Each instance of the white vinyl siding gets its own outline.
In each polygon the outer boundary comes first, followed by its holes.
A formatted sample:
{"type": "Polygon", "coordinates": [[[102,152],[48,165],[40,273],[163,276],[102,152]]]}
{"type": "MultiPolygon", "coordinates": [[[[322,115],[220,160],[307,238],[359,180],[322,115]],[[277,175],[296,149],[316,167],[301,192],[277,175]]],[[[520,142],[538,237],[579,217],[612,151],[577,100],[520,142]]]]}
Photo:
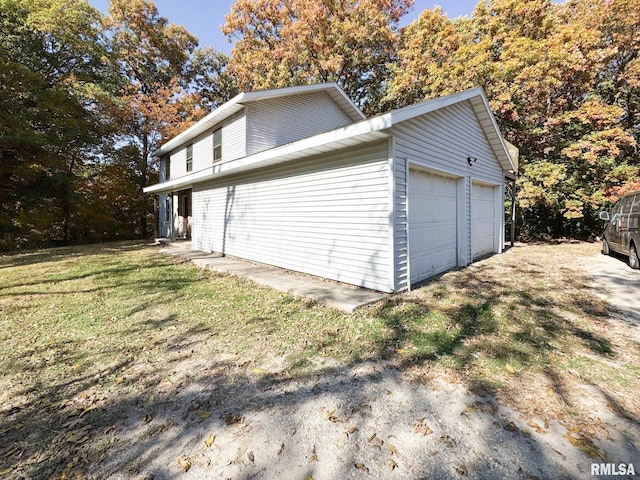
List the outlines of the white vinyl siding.
{"type": "Polygon", "coordinates": [[[382,291],[392,291],[389,228],[390,206],[389,201],[388,147],[386,141],[346,150],[328,157],[317,157],[301,163],[268,171],[261,171],[194,187],[193,196],[193,247],[198,250],[222,252],[231,255],[382,291]]]}
{"type": "Polygon", "coordinates": [[[247,155],[252,154],[344,126],[353,123],[349,117],[326,92],[315,92],[263,100],[247,104],[246,108],[247,116],[247,155]]]}
{"type": "MultiPolygon", "coordinates": [[[[227,120],[223,125],[205,133],[196,138],[192,143],[193,149],[193,166],[192,171],[196,172],[211,166],[213,162],[213,134],[215,130],[221,129],[222,145],[222,156],[221,161],[232,160],[245,156],[245,146],[246,120],[243,113],[239,113],[227,120]]],[[[179,149],[171,153],[171,179],[176,179],[188,173],[186,169],[186,154],[187,144],[179,149]]]]}
{"type": "Polygon", "coordinates": [[[222,161],[227,161],[241,158],[247,155],[246,148],[246,117],[243,111],[228,119],[223,126],[222,131],[222,161]]]}
{"type": "MultiPolygon", "coordinates": [[[[471,202],[472,180],[499,186],[503,184],[504,173],[490,145],[486,138],[469,101],[465,101],[396,124],[391,129],[394,136],[396,157],[396,204],[403,202],[402,195],[406,195],[407,171],[406,162],[461,179],[458,184],[459,193],[458,218],[458,265],[464,266],[472,261],[471,238],[471,202]],[[466,160],[471,156],[478,160],[471,167],[466,160]]],[[[401,230],[406,221],[406,214],[397,206],[394,224],[396,231],[396,285],[399,290],[406,286],[406,261],[403,256],[407,250],[401,230]]],[[[498,198],[496,208],[502,208],[498,198]]]]}

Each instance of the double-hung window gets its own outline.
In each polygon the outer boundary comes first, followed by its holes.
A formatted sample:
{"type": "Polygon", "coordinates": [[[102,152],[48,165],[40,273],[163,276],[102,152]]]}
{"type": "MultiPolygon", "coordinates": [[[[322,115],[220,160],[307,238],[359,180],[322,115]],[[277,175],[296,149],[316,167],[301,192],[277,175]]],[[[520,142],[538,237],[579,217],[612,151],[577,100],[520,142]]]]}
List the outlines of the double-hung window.
{"type": "Polygon", "coordinates": [[[219,129],[213,132],[213,163],[220,161],[222,158],[222,134],[221,129],[219,129]]]}
{"type": "Polygon", "coordinates": [[[186,151],[186,171],[188,172],[192,171],[193,167],[193,145],[188,145],[186,151]]]}

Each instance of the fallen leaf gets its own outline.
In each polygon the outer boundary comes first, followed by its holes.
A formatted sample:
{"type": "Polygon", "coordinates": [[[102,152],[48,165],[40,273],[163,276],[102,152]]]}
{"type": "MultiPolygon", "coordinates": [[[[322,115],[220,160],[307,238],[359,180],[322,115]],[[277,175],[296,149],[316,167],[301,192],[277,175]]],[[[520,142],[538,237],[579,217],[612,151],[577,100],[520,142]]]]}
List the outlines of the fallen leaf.
{"type": "Polygon", "coordinates": [[[234,413],[230,413],[232,414],[227,414],[223,416],[224,422],[225,420],[226,425],[232,425],[241,423],[245,420],[244,419],[240,414],[234,413]]]}
{"type": "Polygon", "coordinates": [[[374,433],[368,440],[369,443],[375,447],[379,449],[381,449],[381,447],[384,443],[384,441],[374,433]]]}
{"type": "Polygon", "coordinates": [[[85,415],[87,413],[100,407],[98,406],[100,405],[92,405],[92,406],[85,408],[79,416],[81,417],[85,415]]]}
{"type": "Polygon", "coordinates": [[[508,372],[512,374],[515,374],[516,372],[515,368],[511,365],[508,363],[506,363],[505,367],[508,372]]]}
{"type": "Polygon", "coordinates": [[[199,411],[198,410],[197,415],[200,419],[205,419],[209,417],[210,417],[211,414],[209,412],[205,411],[199,411]]]}
{"type": "Polygon", "coordinates": [[[591,439],[580,435],[576,437],[571,434],[571,433],[567,433],[563,436],[568,439],[571,444],[579,449],[591,458],[595,459],[599,459],[605,462],[608,460],[607,455],[594,444],[591,439]]]}
{"type": "Polygon", "coordinates": [[[73,370],[77,369],[81,366],[80,363],[76,363],[69,368],[73,370]]]}
{"type": "Polygon", "coordinates": [[[455,467],[455,469],[458,473],[459,474],[463,476],[467,476],[468,474],[468,470],[466,466],[462,465],[463,466],[455,467]]]}
{"type": "Polygon", "coordinates": [[[394,470],[397,468],[398,468],[398,464],[392,459],[390,459],[388,465],[389,465],[389,469],[393,471],[394,470]]]}
{"type": "Polygon", "coordinates": [[[529,421],[527,424],[528,426],[532,428],[539,434],[547,433],[534,421],[529,421]]]}
{"type": "Polygon", "coordinates": [[[314,445],[312,452],[312,454],[309,460],[309,463],[314,461],[318,461],[318,456],[316,452],[316,448],[314,445]]]}
{"type": "Polygon", "coordinates": [[[120,384],[124,382],[124,378],[122,377],[117,377],[115,381],[117,383],[115,384],[120,384]]]}
{"type": "Polygon", "coordinates": [[[153,418],[154,417],[150,414],[148,414],[143,417],[142,422],[145,424],[150,423],[153,418]]]}
{"type": "Polygon", "coordinates": [[[346,429],[345,433],[348,437],[351,433],[352,434],[359,430],[358,429],[357,427],[351,426],[347,431],[346,429]]]}
{"type": "Polygon", "coordinates": [[[266,372],[263,369],[255,368],[251,370],[254,374],[259,375],[263,374],[266,372]]]}
{"type": "Polygon", "coordinates": [[[285,372],[284,377],[287,379],[291,379],[292,377],[292,376],[288,370],[286,371],[285,372]]]}
{"type": "Polygon", "coordinates": [[[512,421],[506,425],[505,424],[504,429],[511,432],[518,432],[519,430],[519,428],[515,425],[513,421],[512,421]]]}
{"type": "Polygon", "coordinates": [[[207,448],[210,448],[213,443],[214,443],[215,437],[211,432],[207,438],[206,438],[204,442],[207,448]]]}
{"type": "Polygon", "coordinates": [[[473,405],[469,405],[462,411],[460,415],[462,416],[463,415],[469,417],[469,414],[474,412],[476,411],[476,407],[473,405]]]}
{"type": "Polygon", "coordinates": [[[11,468],[5,468],[7,469],[0,470],[0,475],[5,475],[13,471],[12,470],[11,468]]]}
{"type": "Polygon", "coordinates": [[[387,443],[386,445],[387,451],[388,451],[390,455],[394,455],[399,456],[399,452],[395,446],[390,443],[387,443]]]}
{"type": "Polygon", "coordinates": [[[368,473],[370,473],[369,470],[364,464],[360,463],[355,463],[354,466],[357,469],[362,470],[368,473]]]}
{"type": "Polygon", "coordinates": [[[305,479],[308,480],[314,480],[312,476],[310,475],[305,479]]]}
{"type": "Polygon", "coordinates": [[[277,452],[277,455],[281,455],[283,452],[285,447],[285,443],[282,443],[280,447],[277,452]]]}
{"type": "Polygon", "coordinates": [[[411,425],[415,433],[420,433],[424,436],[428,435],[433,433],[433,431],[428,425],[424,423],[425,418],[421,418],[412,423],[411,425]]]}
{"type": "Polygon", "coordinates": [[[255,459],[253,452],[254,451],[249,451],[247,454],[248,459],[253,463],[255,459]]]}
{"type": "Polygon", "coordinates": [[[186,472],[190,469],[192,465],[190,461],[189,460],[185,458],[186,459],[180,459],[177,461],[178,463],[184,470],[186,472]]]}
{"type": "Polygon", "coordinates": [[[439,440],[440,442],[445,444],[447,447],[451,448],[455,446],[455,440],[451,437],[448,435],[444,435],[439,438],[439,440]]]}

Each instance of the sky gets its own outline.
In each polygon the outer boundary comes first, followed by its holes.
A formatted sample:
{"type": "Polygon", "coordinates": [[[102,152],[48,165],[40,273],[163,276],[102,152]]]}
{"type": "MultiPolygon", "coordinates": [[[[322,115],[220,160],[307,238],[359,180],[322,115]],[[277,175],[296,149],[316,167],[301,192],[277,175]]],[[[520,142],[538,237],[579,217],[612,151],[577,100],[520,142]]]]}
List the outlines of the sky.
{"type": "MultiPolygon", "coordinates": [[[[198,37],[200,46],[212,46],[226,54],[230,54],[232,45],[220,31],[221,27],[224,22],[224,15],[230,12],[230,7],[236,0],[155,0],[154,2],[161,16],[167,17],[169,21],[183,26],[191,33],[198,37]]],[[[432,8],[436,5],[440,5],[450,18],[471,14],[478,0],[442,0],[435,2],[424,0],[416,0],[412,9],[406,17],[402,20],[401,24],[406,25],[416,18],[425,8],[432,8]]],[[[109,0],[89,0],[90,4],[106,14],[108,10],[109,0]]]]}

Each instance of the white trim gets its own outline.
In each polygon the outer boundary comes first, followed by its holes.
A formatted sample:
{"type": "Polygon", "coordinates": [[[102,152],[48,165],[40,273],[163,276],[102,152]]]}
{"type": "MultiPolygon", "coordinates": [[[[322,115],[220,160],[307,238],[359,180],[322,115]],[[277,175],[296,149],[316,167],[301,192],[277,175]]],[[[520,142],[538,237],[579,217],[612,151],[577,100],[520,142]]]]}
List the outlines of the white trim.
{"type": "Polygon", "coordinates": [[[221,122],[244,108],[244,104],[261,100],[320,91],[327,91],[332,97],[343,109],[354,122],[367,118],[364,114],[336,83],[323,83],[318,84],[240,93],[210,113],[190,127],[168,141],[151,154],[155,156],[161,156],[171,152],[190,140],[216,126],[221,122]]]}
{"type": "Polygon", "coordinates": [[[457,189],[457,243],[457,267],[465,267],[469,264],[467,248],[467,236],[469,233],[469,228],[466,227],[469,223],[470,219],[467,218],[466,211],[466,181],[467,177],[461,175],[458,179],[456,187],[457,189]]]}
{"type": "Polygon", "coordinates": [[[410,181],[409,177],[411,168],[410,165],[411,161],[407,158],[405,158],[405,177],[406,185],[405,183],[406,196],[405,200],[406,210],[406,240],[407,258],[406,279],[407,291],[411,291],[412,287],[411,280],[411,258],[410,235],[410,181]]]}
{"type": "MultiPolygon", "coordinates": [[[[495,129],[492,136],[486,135],[490,142],[492,137],[498,137],[502,151],[498,158],[508,158],[508,163],[513,167],[511,158],[481,89],[476,88],[401,109],[327,132],[241,158],[217,163],[211,167],[162,183],[144,188],[145,193],[161,193],[172,188],[180,188],[193,183],[205,181],[232,173],[236,173],[305,157],[337,150],[358,144],[392,136],[385,132],[395,124],[473,98],[480,98],[495,129]]],[[[163,146],[162,151],[174,141],[176,146],[186,141],[184,135],[201,122],[198,123],[163,146]],[[183,139],[177,143],[178,137],[183,139]]],[[[501,163],[503,170],[508,170],[503,163],[501,163]]],[[[495,144],[491,145],[495,152],[495,144]]]]}
{"type": "MultiPolygon", "coordinates": [[[[410,182],[409,176],[412,168],[416,170],[425,172],[454,180],[456,180],[456,250],[456,266],[467,266],[464,244],[466,239],[466,224],[470,221],[466,217],[464,210],[465,189],[464,184],[467,177],[450,171],[446,171],[426,166],[418,161],[407,159],[406,163],[407,167],[407,191],[406,195],[407,213],[407,276],[408,290],[411,290],[411,264],[410,239],[409,231],[411,227],[409,214],[410,202],[410,194],[409,190],[410,182]]],[[[425,280],[424,279],[418,281],[417,284],[425,280]]]]}
{"type": "Polygon", "coordinates": [[[434,173],[442,176],[454,178],[464,178],[464,175],[454,169],[450,169],[442,168],[439,165],[438,168],[434,168],[432,164],[426,163],[422,163],[421,164],[422,160],[412,160],[408,159],[407,161],[411,163],[414,167],[418,167],[418,169],[424,170],[430,173],[434,173]]]}
{"type": "Polygon", "coordinates": [[[397,266],[396,261],[395,222],[396,218],[396,203],[395,199],[396,193],[395,160],[395,141],[393,136],[388,139],[388,159],[389,205],[389,219],[388,223],[389,227],[388,231],[389,245],[389,278],[391,290],[396,292],[396,270],[397,266]]]}

